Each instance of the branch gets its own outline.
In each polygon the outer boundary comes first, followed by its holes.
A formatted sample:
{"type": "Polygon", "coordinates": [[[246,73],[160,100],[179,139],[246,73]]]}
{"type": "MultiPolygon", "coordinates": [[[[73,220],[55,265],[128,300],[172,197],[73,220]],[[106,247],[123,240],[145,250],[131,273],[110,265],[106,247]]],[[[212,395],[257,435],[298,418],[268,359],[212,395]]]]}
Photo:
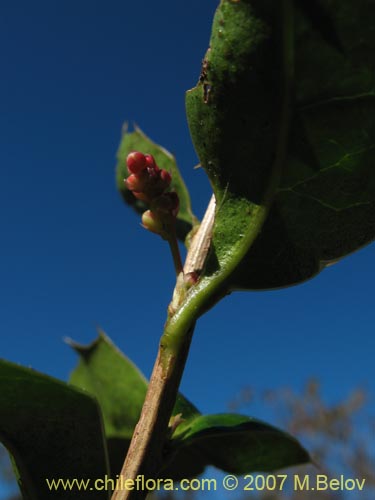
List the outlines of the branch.
{"type": "MultiPolygon", "coordinates": [[[[172,413],[189,350],[195,324],[195,316],[191,316],[187,322],[186,317],[182,317],[182,321],[171,321],[173,316],[168,319],[160,344],[159,350],[138,424],[135,429],[126,459],[120,474],[118,484],[125,485],[127,480],[136,480],[137,476],[142,475],[145,480],[156,477],[162,465],[164,445],[167,437],[169,421],[172,413]]],[[[202,271],[211,241],[215,209],[215,199],[213,195],[209,204],[201,225],[191,244],[184,268],[184,273],[198,273],[202,271]]],[[[113,493],[112,500],[144,500],[149,492],[134,490],[117,490],[113,493]]],[[[186,290],[186,285],[178,279],[175,292],[181,297],[181,287],[186,290]]],[[[127,482],[135,487],[136,483],[127,482]]]]}

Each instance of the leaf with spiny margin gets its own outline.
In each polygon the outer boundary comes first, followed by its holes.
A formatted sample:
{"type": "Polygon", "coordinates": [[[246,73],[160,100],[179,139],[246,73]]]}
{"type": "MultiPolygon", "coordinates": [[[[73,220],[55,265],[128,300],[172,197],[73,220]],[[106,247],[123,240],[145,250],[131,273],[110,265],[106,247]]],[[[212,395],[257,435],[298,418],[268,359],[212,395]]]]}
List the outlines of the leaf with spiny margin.
{"type": "Polygon", "coordinates": [[[203,467],[212,465],[226,472],[236,474],[244,474],[254,472],[268,472],[295,465],[306,463],[311,460],[309,455],[296,439],[287,433],[256,419],[236,414],[219,414],[215,415],[202,415],[192,419],[178,427],[172,441],[170,453],[176,453],[177,457],[189,451],[191,456],[195,456],[203,467]]]}
{"type": "Polygon", "coordinates": [[[340,39],[343,50],[327,43],[319,32],[314,31],[314,23],[306,20],[307,15],[296,11],[295,72],[295,102],[294,121],[290,135],[288,161],[273,207],[260,235],[237,270],[230,287],[234,289],[263,289],[276,288],[298,283],[314,276],[330,262],[334,262],[375,239],[375,170],[373,166],[375,158],[375,61],[375,2],[368,0],[362,2],[333,0],[321,0],[320,4],[335,30],[332,36],[340,39]]]}
{"type": "Polygon", "coordinates": [[[24,500],[62,499],[66,500],[81,498],[96,500],[109,498],[109,493],[104,491],[83,491],[64,489],[53,491],[49,489],[46,480],[70,479],[78,477],[83,480],[93,480],[103,478],[108,474],[107,457],[100,412],[96,401],[89,395],[64,383],[30,369],[5,361],[0,361],[0,440],[12,455],[18,481],[24,500]]]}
{"type": "MultiPolygon", "coordinates": [[[[117,474],[120,470],[135,427],[139,419],[146,393],[148,384],[147,380],[139,370],[110,340],[101,330],[97,339],[86,347],[69,340],[67,341],[79,355],[79,363],[70,376],[70,384],[85,390],[97,399],[102,411],[112,473],[117,474]]],[[[173,415],[182,414],[182,418],[187,419],[200,415],[198,410],[185,398],[179,393],[173,415]]]]}
{"type": "Polygon", "coordinates": [[[99,332],[98,338],[90,344],[85,346],[67,339],[68,344],[79,354],[79,363],[70,376],[69,382],[73,385],[85,390],[97,398],[102,411],[106,435],[130,439],[135,426],[138,421],[147,390],[147,381],[141,372],[127,357],[123,355],[103,332],[99,332]]]}
{"type": "Polygon", "coordinates": [[[134,132],[128,133],[126,126],[125,128],[117,154],[117,158],[116,177],[117,187],[126,203],[133,207],[138,213],[142,214],[148,207],[144,202],[135,198],[131,191],[126,188],[124,181],[129,175],[126,164],[126,158],[129,153],[133,151],[139,151],[145,154],[151,154],[155,159],[159,167],[169,171],[172,177],[171,188],[178,193],[180,205],[179,212],[177,218],[177,225],[176,229],[178,238],[184,241],[187,235],[193,227],[198,221],[192,212],[189,193],[182,177],[174,156],[164,148],[156,144],[150,139],[136,126],[134,132]]]}

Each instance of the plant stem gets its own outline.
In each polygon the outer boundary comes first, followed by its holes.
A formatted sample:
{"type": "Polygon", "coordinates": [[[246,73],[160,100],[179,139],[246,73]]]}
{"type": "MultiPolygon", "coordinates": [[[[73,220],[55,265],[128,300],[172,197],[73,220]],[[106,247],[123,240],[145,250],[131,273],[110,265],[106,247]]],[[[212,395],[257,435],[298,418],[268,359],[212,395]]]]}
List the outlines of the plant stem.
{"type": "MultiPolygon", "coordinates": [[[[169,422],[177,396],[179,386],[188,354],[195,325],[195,315],[182,315],[178,321],[172,316],[168,321],[165,327],[165,331],[161,339],[160,346],[139,421],[135,429],[127,456],[121,472],[119,484],[125,484],[126,479],[135,481],[140,474],[146,480],[157,476],[163,461],[163,450],[167,435],[169,422]]],[[[113,493],[112,500],[144,500],[149,491],[134,490],[118,490],[113,493]]],[[[183,270],[177,240],[175,242],[169,241],[174,259],[177,275],[183,270]]],[[[204,247],[208,246],[211,238],[212,224],[203,224],[196,236],[206,241],[204,247]]],[[[202,265],[201,256],[192,244],[194,256],[189,251],[186,259],[194,269],[202,265]]],[[[207,212],[212,214],[212,200],[207,212]]]]}
{"type": "MultiPolygon", "coordinates": [[[[178,352],[173,353],[170,349],[165,349],[161,343],[151,378],[140,419],[135,429],[132,440],[121,474],[123,478],[122,485],[129,479],[134,481],[139,476],[143,476],[145,480],[156,477],[162,464],[164,446],[166,439],[170,417],[172,413],[185,364],[187,358],[194,327],[193,323],[184,336],[184,340],[179,345],[178,352]]],[[[142,500],[146,498],[148,490],[118,490],[113,493],[112,500],[142,500]]]]}
{"type": "Polygon", "coordinates": [[[173,230],[173,234],[171,236],[168,240],[173,260],[176,273],[176,277],[177,276],[183,271],[183,266],[182,262],[177,239],[175,232],[175,230],[173,230]]]}

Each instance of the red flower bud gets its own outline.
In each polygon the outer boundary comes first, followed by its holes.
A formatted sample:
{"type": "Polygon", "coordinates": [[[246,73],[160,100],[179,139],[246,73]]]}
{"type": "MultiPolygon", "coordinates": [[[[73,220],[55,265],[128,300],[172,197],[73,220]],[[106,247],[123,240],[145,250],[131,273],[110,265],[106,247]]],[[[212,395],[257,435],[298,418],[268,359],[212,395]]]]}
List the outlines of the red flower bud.
{"type": "Polygon", "coordinates": [[[152,155],[146,154],[148,155],[145,155],[146,164],[147,168],[152,168],[150,169],[158,170],[158,168],[155,161],[154,157],[152,155]]]}
{"type": "Polygon", "coordinates": [[[132,174],[126,179],[125,180],[125,184],[127,188],[131,191],[143,191],[147,182],[147,178],[143,175],[138,175],[132,174]]]}
{"type": "Polygon", "coordinates": [[[139,174],[144,170],[147,168],[147,163],[145,155],[139,152],[131,152],[127,157],[126,161],[129,173],[134,174],[139,174]]]}

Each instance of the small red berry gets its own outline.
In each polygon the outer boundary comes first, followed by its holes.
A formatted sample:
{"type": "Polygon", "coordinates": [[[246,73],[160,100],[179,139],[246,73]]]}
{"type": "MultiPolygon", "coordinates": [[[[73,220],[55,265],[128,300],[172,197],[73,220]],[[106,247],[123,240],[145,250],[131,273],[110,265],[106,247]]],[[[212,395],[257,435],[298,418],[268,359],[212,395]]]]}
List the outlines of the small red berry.
{"type": "Polygon", "coordinates": [[[139,152],[131,152],[127,157],[126,161],[129,173],[137,175],[147,168],[147,163],[145,155],[139,152]]]}

